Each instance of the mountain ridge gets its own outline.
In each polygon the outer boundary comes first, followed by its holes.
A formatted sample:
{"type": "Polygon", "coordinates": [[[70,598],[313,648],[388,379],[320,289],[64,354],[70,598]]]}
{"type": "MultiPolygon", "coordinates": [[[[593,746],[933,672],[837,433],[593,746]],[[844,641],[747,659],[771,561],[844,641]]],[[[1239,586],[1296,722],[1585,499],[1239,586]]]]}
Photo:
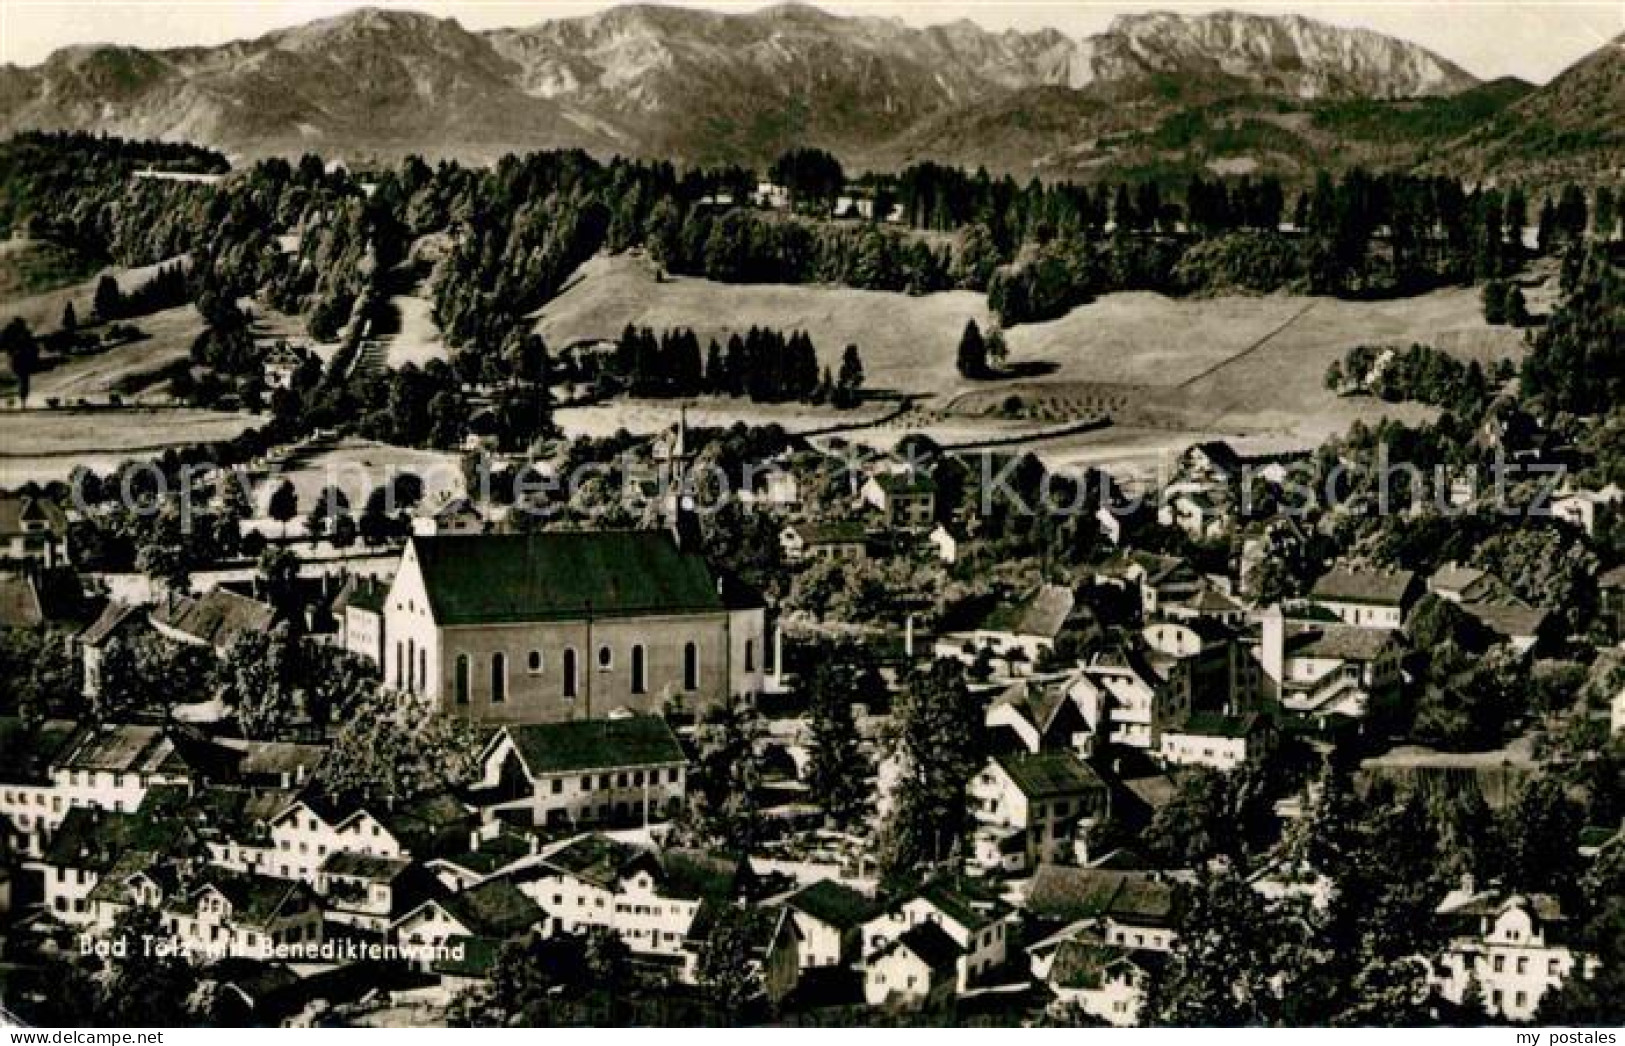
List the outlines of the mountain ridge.
{"type": "Polygon", "coordinates": [[[1230,118],[1252,121],[1228,142],[1302,134],[1290,113],[1357,101],[1427,106],[1472,92],[1480,84],[1469,72],[1418,45],[1301,16],[1220,11],[1194,16],[1163,11],[1118,15],[1103,33],[1076,39],[1056,30],[987,30],[966,19],[917,29],[896,19],[833,14],[798,2],[738,13],[635,3],[533,25],[470,31],[453,18],[371,6],[211,47],[143,49],[123,45],[74,45],[27,69],[0,65],[0,133],[27,129],[101,130],[133,137],[194,140],[241,158],[312,151],[361,158],[414,152],[488,161],[506,150],[575,147],[700,163],[761,164],[791,145],[821,145],[859,166],[919,157],[951,162],[991,161],[1005,171],[1060,170],[1091,150],[1099,135],[1153,134],[1180,111],[1230,104],[1230,118]],[[995,150],[965,138],[963,128],[1010,144],[995,150]],[[1235,99],[1251,99],[1260,110],[1236,117],[1235,99]]]}

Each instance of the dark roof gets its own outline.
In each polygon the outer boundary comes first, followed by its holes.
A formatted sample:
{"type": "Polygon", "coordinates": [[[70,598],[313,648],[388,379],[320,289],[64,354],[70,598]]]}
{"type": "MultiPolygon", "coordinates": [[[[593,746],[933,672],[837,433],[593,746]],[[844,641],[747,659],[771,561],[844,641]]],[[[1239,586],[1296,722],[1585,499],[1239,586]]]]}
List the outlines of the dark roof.
{"type": "Polygon", "coordinates": [[[895,946],[905,948],[921,959],[932,971],[944,971],[954,968],[964,951],[959,944],[938,925],[929,921],[915,925],[904,931],[894,942],[895,946]]]}
{"type": "Polygon", "coordinates": [[[547,856],[542,866],[548,869],[560,871],[606,890],[612,890],[624,873],[640,860],[652,860],[652,855],[645,849],[598,834],[589,834],[578,837],[547,856]]]}
{"type": "Polygon", "coordinates": [[[379,882],[390,882],[412,866],[408,859],[387,857],[343,851],[335,851],[323,862],[322,869],[326,874],[352,878],[359,878],[379,882]]]}
{"type": "Polygon", "coordinates": [[[41,596],[33,578],[28,576],[9,575],[0,577],[0,628],[15,628],[19,629],[36,628],[48,619],[41,596]]]}
{"type": "Polygon", "coordinates": [[[178,899],[175,904],[165,906],[167,911],[192,911],[198,894],[208,887],[218,890],[232,905],[232,922],[260,926],[268,924],[292,897],[310,891],[305,882],[246,873],[235,872],[209,867],[204,870],[204,882],[190,892],[184,900],[178,899]]]}
{"type": "Polygon", "coordinates": [[[841,930],[857,927],[875,915],[878,907],[873,900],[853,889],[830,879],[823,879],[798,890],[784,899],[783,905],[841,930]]]}
{"type": "Polygon", "coordinates": [[[446,940],[446,950],[437,954],[431,966],[432,972],[443,975],[473,978],[483,978],[489,975],[506,943],[504,939],[480,936],[453,935],[446,940]]]}
{"type": "Polygon", "coordinates": [[[627,718],[513,726],[505,729],[532,776],[627,767],[660,766],[685,763],[686,759],[679,741],[663,718],[656,716],[636,716],[627,718]]]}
{"type": "Polygon", "coordinates": [[[170,603],[160,603],[151,614],[154,622],[190,636],[215,647],[226,647],[241,633],[270,631],[276,619],[276,610],[269,605],[222,587],[217,587],[196,598],[182,597],[170,603]]]}
{"type": "Polygon", "coordinates": [[[1093,791],[1104,791],[1106,787],[1094,770],[1070,750],[1022,755],[1004,755],[995,757],[995,761],[1009,776],[1019,790],[1030,800],[1040,800],[1078,795],[1093,791]]]}
{"type": "Polygon", "coordinates": [[[1166,925],[1176,920],[1178,912],[1178,897],[1174,884],[1155,873],[1061,866],[1047,863],[1040,865],[1028,889],[1026,906],[1034,915],[1066,922],[1110,916],[1130,922],[1166,925]]]}
{"type": "Polygon", "coordinates": [[[664,531],[600,531],[476,536],[414,537],[409,547],[419,563],[436,623],[443,625],[519,622],[714,612],[728,607],[718,580],[702,556],[681,550],[664,531]]]}
{"type": "Polygon", "coordinates": [[[1397,633],[1390,630],[1341,625],[1330,625],[1297,632],[1292,635],[1290,651],[1293,656],[1323,658],[1350,661],[1368,661],[1376,659],[1397,643],[1397,633]]]}
{"type": "Polygon", "coordinates": [[[28,495],[0,494],[0,535],[15,535],[24,533],[23,522],[42,520],[48,524],[48,529],[59,537],[66,532],[67,524],[66,516],[60,507],[50,500],[28,495]]]}
{"type": "Polygon", "coordinates": [[[866,530],[861,524],[855,523],[832,522],[822,523],[803,522],[792,525],[791,529],[798,535],[805,544],[810,546],[826,544],[861,544],[866,542],[866,530]]]}
{"type": "Polygon", "coordinates": [[[528,929],[544,917],[544,911],[512,883],[504,879],[496,879],[481,884],[466,891],[445,897],[438,902],[446,912],[474,935],[507,938],[528,929]]]}
{"type": "Polygon", "coordinates": [[[1476,619],[1493,633],[1510,638],[1531,637],[1537,636],[1545,626],[1550,615],[1546,610],[1509,604],[1480,602],[1462,603],[1461,609],[1476,619]]]}
{"type": "Polygon", "coordinates": [[[659,859],[664,878],[662,894],[669,897],[694,900],[723,901],[735,897],[750,874],[749,862],[742,856],[716,853],[696,849],[674,848],[661,852],[659,859]]]}
{"type": "Polygon", "coordinates": [[[981,626],[984,630],[1053,638],[1059,635],[1071,615],[1076,600],[1071,589],[1057,585],[1043,585],[1021,601],[1001,604],[991,611],[981,626]]]}
{"type": "Polygon", "coordinates": [[[115,813],[87,807],[74,807],[69,810],[53,836],[44,856],[46,863],[56,866],[104,871],[112,868],[123,854],[131,850],[166,852],[179,841],[184,827],[172,820],[151,818],[135,814],[115,813]]]}
{"type": "Polygon", "coordinates": [[[1334,568],[1316,581],[1311,593],[1312,599],[1399,607],[1414,590],[1416,575],[1408,570],[1354,570],[1343,568],[1334,568]]]}
{"type": "Polygon", "coordinates": [[[78,642],[86,646],[98,646],[104,642],[125,626],[127,622],[141,623],[140,606],[113,600],[106,604],[97,619],[77,636],[78,642]]]}
{"type": "Polygon", "coordinates": [[[1190,714],[1180,726],[1168,728],[1165,732],[1187,734],[1211,737],[1238,738],[1249,737],[1265,723],[1256,713],[1232,715],[1208,711],[1197,711],[1190,714]]]}
{"type": "Polygon", "coordinates": [[[922,470],[911,469],[901,472],[893,472],[879,473],[871,478],[889,495],[916,493],[930,493],[935,491],[936,485],[931,476],[922,470]]]}
{"type": "Polygon", "coordinates": [[[378,579],[357,575],[348,577],[331,607],[336,615],[351,607],[375,613],[382,613],[389,586],[378,579]]]}

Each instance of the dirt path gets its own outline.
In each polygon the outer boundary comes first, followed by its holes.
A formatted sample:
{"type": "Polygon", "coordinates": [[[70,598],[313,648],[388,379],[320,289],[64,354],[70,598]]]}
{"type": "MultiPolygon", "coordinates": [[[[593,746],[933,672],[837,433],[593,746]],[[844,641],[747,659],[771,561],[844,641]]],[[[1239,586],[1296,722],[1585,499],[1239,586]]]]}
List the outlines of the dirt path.
{"type": "Polygon", "coordinates": [[[1309,302],[1278,326],[1225,360],[1220,361],[1187,378],[1173,387],[1182,389],[1190,387],[1223,369],[1261,350],[1270,342],[1293,326],[1320,303],[1312,298],[1309,302]]]}

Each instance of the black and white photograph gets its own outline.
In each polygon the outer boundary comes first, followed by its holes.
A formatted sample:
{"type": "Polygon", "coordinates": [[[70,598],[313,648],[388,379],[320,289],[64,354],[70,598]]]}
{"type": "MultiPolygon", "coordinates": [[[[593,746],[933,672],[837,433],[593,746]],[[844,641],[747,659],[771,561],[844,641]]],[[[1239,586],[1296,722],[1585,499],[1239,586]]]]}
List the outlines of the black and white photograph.
{"type": "Polygon", "coordinates": [[[189,1043],[224,1027],[359,1037],[361,1029],[818,1029],[1158,1029],[1182,1042],[1213,1028],[1391,1028],[1525,1046],[1619,1046],[1625,1019],[1625,6],[1617,0],[791,0],[0,0],[0,1033],[7,1043],[189,1043]]]}

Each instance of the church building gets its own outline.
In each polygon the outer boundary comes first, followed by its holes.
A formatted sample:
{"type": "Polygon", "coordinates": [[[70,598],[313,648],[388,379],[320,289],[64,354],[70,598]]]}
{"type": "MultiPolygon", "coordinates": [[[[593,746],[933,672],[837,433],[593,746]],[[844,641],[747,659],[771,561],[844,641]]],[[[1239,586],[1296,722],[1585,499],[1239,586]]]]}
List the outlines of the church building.
{"type": "Polygon", "coordinates": [[[680,538],[680,530],[561,532],[508,535],[413,536],[385,601],[385,684],[421,696],[448,712],[486,722],[534,723],[603,718],[618,710],[658,714],[668,706],[693,712],[737,694],[754,698],[764,681],[765,609],[759,595],[718,573],[680,538]]]}

